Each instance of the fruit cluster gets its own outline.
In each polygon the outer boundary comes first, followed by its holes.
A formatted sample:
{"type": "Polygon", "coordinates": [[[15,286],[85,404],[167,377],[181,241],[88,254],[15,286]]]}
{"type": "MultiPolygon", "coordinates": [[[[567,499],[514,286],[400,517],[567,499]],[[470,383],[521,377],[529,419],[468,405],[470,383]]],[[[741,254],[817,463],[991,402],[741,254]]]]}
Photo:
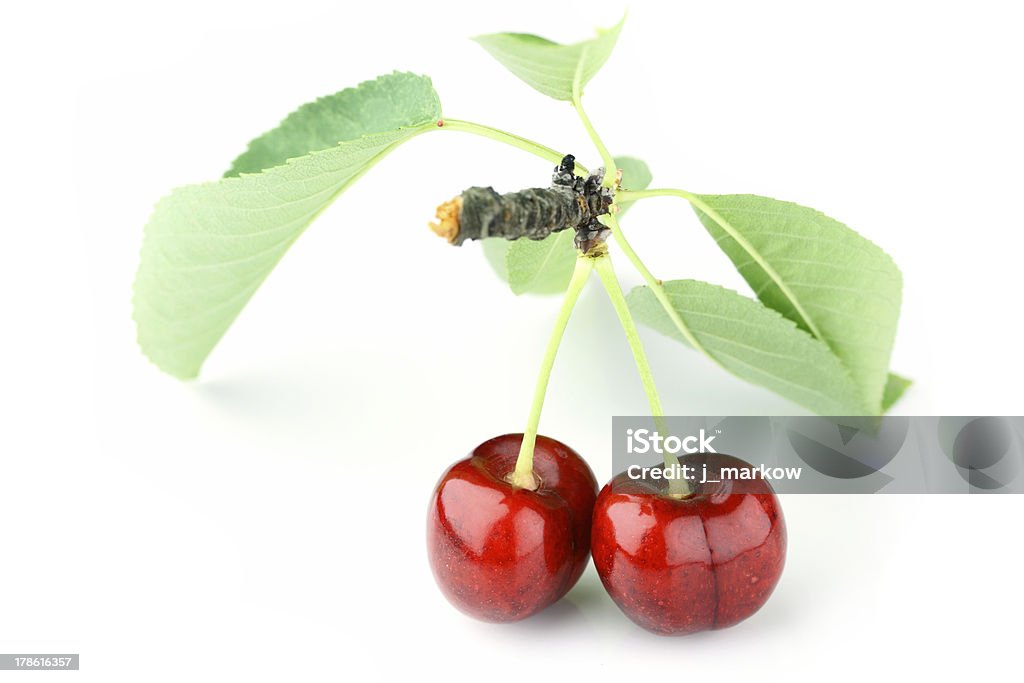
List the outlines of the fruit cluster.
{"type": "MultiPolygon", "coordinates": [[[[599,492],[592,470],[574,450],[554,439],[537,436],[533,462],[533,488],[515,484],[513,474],[524,437],[520,433],[491,438],[443,473],[433,493],[428,514],[428,554],[436,581],[450,602],[465,613],[485,621],[510,622],[530,616],[562,598],[580,578],[591,554],[604,587],[621,610],[641,627],[658,634],[679,635],[731,626],[749,617],[768,600],[783,570],[787,533],[779,504],[770,484],[760,479],[736,481],[714,476],[719,482],[695,485],[684,496],[669,489],[665,480],[645,481],[617,475],[599,492]]],[[[727,467],[748,469],[751,465],[729,455],[696,453],[678,458],[681,465],[704,467],[713,474],[727,467]]]]}

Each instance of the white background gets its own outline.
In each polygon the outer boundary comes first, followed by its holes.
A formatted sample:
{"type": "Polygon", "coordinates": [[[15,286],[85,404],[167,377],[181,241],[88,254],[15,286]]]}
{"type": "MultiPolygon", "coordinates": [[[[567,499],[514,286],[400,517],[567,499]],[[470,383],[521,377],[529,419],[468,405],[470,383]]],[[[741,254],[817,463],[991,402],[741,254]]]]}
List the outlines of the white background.
{"type": "MultiPolygon", "coordinates": [[[[388,158],[326,212],[290,252],[210,358],[200,381],[186,385],[161,374],[136,351],[128,301],[143,225],[155,200],[176,185],[216,178],[246,143],[300,103],[398,68],[432,75],[447,114],[515,131],[598,164],[569,106],[535,95],[466,38],[477,33],[517,29],[571,42],[619,19],[621,5],[563,1],[495,4],[283,3],[56,4],[5,17],[0,32],[5,93],[3,110],[2,409],[0,437],[0,652],[81,652],[82,672],[34,675],[58,680],[364,680],[405,673],[462,680],[598,674],[852,680],[899,670],[929,676],[1000,674],[1019,666],[1022,497],[786,497],[791,544],[787,568],[776,594],[759,614],[734,629],[682,639],[656,638],[631,625],[606,598],[592,568],[563,603],[511,627],[476,623],[453,610],[433,586],[423,541],[426,502],[440,471],[488,437],[522,429],[538,362],[558,300],[514,297],[491,273],[475,245],[452,249],[424,228],[436,204],[475,183],[507,190],[546,182],[551,165],[487,140],[447,132],[420,137],[388,158]]],[[[1011,3],[973,3],[959,10],[941,3],[639,3],[634,3],[616,52],[588,89],[589,113],[613,152],[647,159],[659,184],[704,192],[751,192],[797,201],[827,211],[885,247],[902,267],[907,288],[892,368],[916,381],[896,411],[908,414],[1022,414],[1021,307],[1021,42],[1011,3]]],[[[604,292],[592,282],[573,319],[553,379],[541,430],[576,447],[604,481],[610,474],[610,415],[642,412],[647,404],[604,292]]],[[[787,414],[798,410],[785,400],[729,377],[675,343],[643,332],[667,410],[681,414],[787,414]]],[[[624,227],[658,277],[697,277],[748,291],[684,204],[663,198],[635,207],[624,227]]],[[[621,257],[618,268],[627,287],[639,281],[621,257]]]]}

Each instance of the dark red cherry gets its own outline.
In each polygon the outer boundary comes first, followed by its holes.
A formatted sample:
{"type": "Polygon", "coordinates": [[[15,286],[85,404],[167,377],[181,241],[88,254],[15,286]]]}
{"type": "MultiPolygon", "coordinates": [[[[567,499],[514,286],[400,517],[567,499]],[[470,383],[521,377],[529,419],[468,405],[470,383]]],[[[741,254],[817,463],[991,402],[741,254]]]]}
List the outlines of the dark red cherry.
{"type": "Polygon", "coordinates": [[[596,569],[610,597],[630,619],[649,631],[666,635],[679,635],[731,626],[751,616],[768,600],[783,571],[786,547],[785,525],[779,503],[769,483],[759,478],[747,480],[723,479],[722,467],[755,472],[751,465],[730,455],[709,453],[679,457],[680,464],[695,467],[698,480],[703,477],[703,466],[707,465],[708,480],[717,479],[722,483],[691,483],[692,493],[684,498],[670,497],[666,480],[635,480],[621,473],[602,489],[595,505],[592,533],[592,550],[596,569]]]}
{"type": "Polygon", "coordinates": [[[536,491],[513,487],[506,479],[515,468],[523,434],[502,435],[480,445],[466,458],[455,463],[441,476],[430,502],[427,535],[429,561],[438,584],[450,602],[465,613],[485,621],[510,622],[527,617],[562,598],[580,577],[589,559],[591,517],[598,487],[591,469],[574,450],[556,440],[538,435],[532,468],[539,485],[536,491]]]}

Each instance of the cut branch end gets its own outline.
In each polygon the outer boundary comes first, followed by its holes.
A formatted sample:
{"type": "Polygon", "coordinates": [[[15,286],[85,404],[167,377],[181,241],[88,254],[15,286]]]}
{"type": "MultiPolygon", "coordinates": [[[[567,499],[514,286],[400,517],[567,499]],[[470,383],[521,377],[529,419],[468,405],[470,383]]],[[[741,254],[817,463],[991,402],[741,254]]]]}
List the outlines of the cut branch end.
{"type": "Polygon", "coordinates": [[[429,227],[434,233],[452,243],[456,242],[460,229],[460,217],[462,205],[462,200],[461,196],[440,204],[436,210],[436,215],[437,221],[429,223],[429,227]]]}

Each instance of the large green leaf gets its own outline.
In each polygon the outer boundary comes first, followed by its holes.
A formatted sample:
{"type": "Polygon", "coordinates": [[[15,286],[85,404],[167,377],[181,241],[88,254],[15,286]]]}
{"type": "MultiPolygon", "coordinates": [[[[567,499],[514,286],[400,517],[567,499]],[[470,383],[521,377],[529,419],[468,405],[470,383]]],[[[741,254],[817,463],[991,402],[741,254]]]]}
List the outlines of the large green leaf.
{"type": "MultiPolygon", "coordinates": [[[[566,290],[576,262],[576,250],[573,243],[573,231],[565,230],[536,241],[524,239],[512,241],[501,239],[488,239],[481,242],[484,254],[500,278],[508,281],[513,292],[517,294],[557,294],[566,290]]],[[[623,188],[636,191],[648,187],[653,177],[646,163],[636,158],[623,156],[614,158],[617,167],[623,171],[623,188]]],[[[619,205],[619,218],[631,206],[632,202],[619,205]]]]}
{"type": "Polygon", "coordinates": [[[625,17],[610,29],[600,30],[595,38],[570,45],[563,45],[532,34],[512,33],[502,33],[479,36],[473,39],[515,75],[539,92],[558,100],[573,101],[574,87],[581,93],[584,85],[596,74],[610,56],[625,20],[625,17]]]}
{"type": "Polygon", "coordinates": [[[363,173],[403,141],[433,128],[440,115],[440,103],[427,77],[396,72],[305,106],[288,117],[278,128],[255,140],[221,181],[181,187],[159,201],[146,227],[134,292],[134,312],[141,349],[160,368],[180,378],[196,377],[204,360],[288,248],[318,214],[363,173]]]}
{"type": "Polygon", "coordinates": [[[791,203],[753,195],[693,195],[690,199],[700,219],[763,303],[824,342],[849,370],[871,414],[879,414],[888,377],[888,367],[900,311],[902,279],[898,268],[884,251],[843,224],[812,209],[791,203]]]}
{"type": "MultiPolygon", "coordinates": [[[[776,312],[753,300],[725,288],[695,280],[677,280],[663,283],[672,307],[705,353],[728,371],[745,380],[765,387],[822,415],[862,415],[866,410],[857,387],[848,371],[827,346],[776,312]]],[[[648,287],[636,287],[628,294],[627,301],[635,317],[663,334],[687,343],[677,326],[648,287]]]]}

